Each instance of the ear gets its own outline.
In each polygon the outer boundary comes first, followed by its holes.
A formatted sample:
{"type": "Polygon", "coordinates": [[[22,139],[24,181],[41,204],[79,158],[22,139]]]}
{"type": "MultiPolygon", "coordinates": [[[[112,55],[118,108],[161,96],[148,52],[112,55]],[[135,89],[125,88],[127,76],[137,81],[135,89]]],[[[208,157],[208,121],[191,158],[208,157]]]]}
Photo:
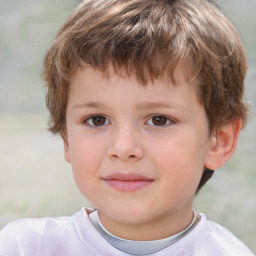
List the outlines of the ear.
{"type": "Polygon", "coordinates": [[[66,132],[61,132],[60,134],[63,141],[64,147],[64,154],[65,160],[69,163],[71,163],[71,157],[69,148],[69,144],[67,134],[66,132]]]}
{"type": "Polygon", "coordinates": [[[212,135],[211,141],[208,153],[205,162],[205,167],[212,170],[216,170],[222,166],[227,162],[234,152],[237,144],[238,139],[242,124],[242,120],[240,119],[239,119],[223,126],[218,132],[216,135],[212,135]]]}

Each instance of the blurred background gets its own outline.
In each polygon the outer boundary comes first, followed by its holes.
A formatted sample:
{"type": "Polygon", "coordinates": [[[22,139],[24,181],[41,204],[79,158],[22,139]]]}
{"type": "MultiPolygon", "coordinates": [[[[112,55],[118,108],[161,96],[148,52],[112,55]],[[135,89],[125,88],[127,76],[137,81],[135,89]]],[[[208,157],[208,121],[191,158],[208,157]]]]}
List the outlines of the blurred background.
{"type": "MultiPolygon", "coordinates": [[[[88,202],[80,195],[74,183],[70,167],[64,160],[62,143],[59,137],[51,135],[47,130],[48,115],[44,103],[45,93],[41,77],[42,64],[45,53],[62,23],[70,12],[80,1],[76,0],[0,0],[0,229],[9,222],[24,217],[59,216],[70,215],[84,206],[89,206],[88,202]]],[[[199,194],[196,199],[194,207],[198,212],[204,212],[208,218],[224,225],[256,252],[256,113],[254,107],[247,127],[242,131],[236,152],[231,161],[214,175],[212,179],[199,194]]],[[[231,19],[238,29],[241,35],[248,55],[249,69],[246,81],[246,95],[249,100],[256,103],[256,0],[219,0],[219,3],[227,16],[231,19]]]]}

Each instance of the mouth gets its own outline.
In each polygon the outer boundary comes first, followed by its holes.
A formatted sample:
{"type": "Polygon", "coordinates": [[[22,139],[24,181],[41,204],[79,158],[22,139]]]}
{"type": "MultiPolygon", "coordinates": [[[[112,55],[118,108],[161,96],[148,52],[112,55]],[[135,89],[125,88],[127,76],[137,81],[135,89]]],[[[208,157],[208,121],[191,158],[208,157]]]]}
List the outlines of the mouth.
{"type": "Polygon", "coordinates": [[[109,185],[109,186],[119,191],[126,192],[131,192],[142,189],[148,186],[154,182],[154,180],[137,174],[131,173],[127,174],[119,173],[114,173],[102,179],[109,185]]]}

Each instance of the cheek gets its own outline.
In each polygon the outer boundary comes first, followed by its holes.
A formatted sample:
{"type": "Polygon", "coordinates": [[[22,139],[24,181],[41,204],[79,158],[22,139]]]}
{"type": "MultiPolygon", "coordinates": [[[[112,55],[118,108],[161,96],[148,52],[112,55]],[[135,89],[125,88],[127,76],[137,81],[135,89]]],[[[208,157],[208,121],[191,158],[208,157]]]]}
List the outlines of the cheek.
{"type": "Polygon", "coordinates": [[[159,175],[170,183],[174,189],[181,190],[190,187],[193,189],[197,186],[201,177],[203,171],[204,163],[202,155],[198,151],[198,146],[196,140],[192,140],[187,137],[183,136],[181,140],[177,138],[161,144],[161,147],[155,149],[155,153],[154,158],[156,167],[159,171],[159,175]]]}
{"type": "Polygon", "coordinates": [[[77,140],[72,142],[74,143],[70,145],[71,147],[71,160],[74,177],[77,183],[86,183],[90,182],[93,178],[97,177],[97,171],[104,156],[102,145],[96,141],[91,139],[81,139],[81,137],[77,140]]]}
{"type": "Polygon", "coordinates": [[[80,148],[76,148],[76,154],[72,159],[72,166],[73,176],[76,184],[78,188],[82,195],[90,201],[93,201],[93,197],[95,192],[95,186],[97,180],[98,174],[99,165],[98,154],[95,154],[95,150],[90,150],[90,148],[86,147],[78,147],[80,148]]]}

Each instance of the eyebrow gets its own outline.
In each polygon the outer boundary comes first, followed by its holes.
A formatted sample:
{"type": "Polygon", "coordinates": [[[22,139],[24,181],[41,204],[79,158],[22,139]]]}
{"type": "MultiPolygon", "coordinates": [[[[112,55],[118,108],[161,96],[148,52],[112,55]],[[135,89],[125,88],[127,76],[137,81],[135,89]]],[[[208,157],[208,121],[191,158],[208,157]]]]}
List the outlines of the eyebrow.
{"type": "MultiPolygon", "coordinates": [[[[157,108],[176,109],[185,110],[185,106],[177,104],[170,104],[158,102],[142,102],[144,103],[140,103],[136,104],[135,109],[138,110],[152,109],[157,108]]],[[[111,109],[111,106],[105,104],[100,102],[86,102],[84,103],[75,105],[72,109],[82,108],[99,109],[111,109]]]]}
{"type": "Polygon", "coordinates": [[[88,102],[84,103],[75,105],[72,109],[81,108],[85,108],[100,109],[110,109],[111,107],[107,105],[102,103],[92,102],[88,102]]]}
{"type": "Polygon", "coordinates": [[[136,105],[136,109],[138,110],[159,108],[176,109],[185,109],[185,106],[177,104],[170,104],[158,102],[147,102],[143,103],[140,103],[136,105]]]}

